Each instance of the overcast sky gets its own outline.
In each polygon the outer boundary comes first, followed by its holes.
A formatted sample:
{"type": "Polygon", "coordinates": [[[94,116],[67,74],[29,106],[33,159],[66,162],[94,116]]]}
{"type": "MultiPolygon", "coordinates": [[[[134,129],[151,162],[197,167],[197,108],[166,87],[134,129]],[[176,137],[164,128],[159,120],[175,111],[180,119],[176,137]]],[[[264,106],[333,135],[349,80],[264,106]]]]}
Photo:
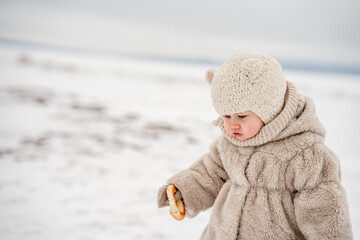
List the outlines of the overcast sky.
{"type": "Polygon", "coordinates": [[[161,0],[133,0],[129,1],[113,0],[0,0],[0,38],[34,42],[65,47],[110,51],[116,53],[127,53],[143,55],[223,59],[239,51],[264,51],[276,57],[301,60],[320,61],[334,63],[342,63],[360,66],[360,0],[286,0],[238,1],[186,0],[181,1],[161,0]]]}

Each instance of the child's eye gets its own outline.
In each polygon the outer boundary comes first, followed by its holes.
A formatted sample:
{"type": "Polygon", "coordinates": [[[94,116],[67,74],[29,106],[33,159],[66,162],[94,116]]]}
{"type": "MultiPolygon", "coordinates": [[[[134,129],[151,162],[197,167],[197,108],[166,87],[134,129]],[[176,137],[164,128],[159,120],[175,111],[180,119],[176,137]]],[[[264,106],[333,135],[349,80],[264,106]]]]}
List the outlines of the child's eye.
{"type": "Polygon", "coordinates": [[[231,118],[231,116],[229,115],[224,115],[224,118],[231,118]]]}
{"type": "Polygon", "coordinates": [[[248,115],[238,115],[239,118],[244,118],[248,115]]]}

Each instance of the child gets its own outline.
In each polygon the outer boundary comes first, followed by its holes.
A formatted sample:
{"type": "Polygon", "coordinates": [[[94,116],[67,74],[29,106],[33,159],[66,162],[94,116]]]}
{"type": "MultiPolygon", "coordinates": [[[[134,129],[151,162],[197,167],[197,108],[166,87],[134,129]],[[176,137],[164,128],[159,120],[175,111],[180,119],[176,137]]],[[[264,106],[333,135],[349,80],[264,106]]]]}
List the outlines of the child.
{"type": "MultiPolygon", "coordinates": [[[[187,170],[182,171],[168,180],[166,184],[175,186],[184,202],[186,213],[189,217],[194,217],[200,212],[213,206],[210,222],[202,234],[201,239],[331,239],[352,239],[352,232],[345,192],[340,182],[340,167],[336,155],[324,145],[325,130],[315,114],[315,108],[312,100],[297,93],[294,84],[285,80],[279,63],[267,55],[250,53],[241,53],[231,57],[217,70],[207,70],[206,79],[211,85],[211,96],[215,109],[220,115],[216,123],[223,133],[211,146],[209,151],[187,170]]],[[[163,207],[168,205],[166,186],[159,189],[158,206],[163,207]]]]}

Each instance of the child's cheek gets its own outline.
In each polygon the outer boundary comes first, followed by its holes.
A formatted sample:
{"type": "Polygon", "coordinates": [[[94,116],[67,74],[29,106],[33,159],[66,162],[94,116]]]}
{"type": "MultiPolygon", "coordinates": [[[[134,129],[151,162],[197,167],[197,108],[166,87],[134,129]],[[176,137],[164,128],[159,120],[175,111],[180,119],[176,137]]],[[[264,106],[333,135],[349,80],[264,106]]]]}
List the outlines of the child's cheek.
{"type": "Polygon", "coordinates": [[[225,119],[224,120],[224,128],[226,131],[226,132],[230,133],[230,126],[229,122],[225,119]]]}
{"type": "Polygon", "coordinates": [[[263,126],[258,125],[260,126],[255,126],[250,129],[252,135],[255,136],[259,131],[260,133],[260,131],[262,127],[263,126]]]}

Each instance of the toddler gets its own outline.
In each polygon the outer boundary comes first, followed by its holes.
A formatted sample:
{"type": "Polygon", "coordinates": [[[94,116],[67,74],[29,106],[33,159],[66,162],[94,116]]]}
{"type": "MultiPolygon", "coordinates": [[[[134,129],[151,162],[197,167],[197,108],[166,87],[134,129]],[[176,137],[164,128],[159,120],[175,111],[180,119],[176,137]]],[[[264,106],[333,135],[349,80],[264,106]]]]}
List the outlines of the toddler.
{"type": "Polygon", "coordinates": [[[353,239],[347,201],[345,192],[340,182],[340,167],[336,155],[324,145],[325,130],[316,115],[314,103],[310,98],[300,95],[292,83],[285,80],[280,64],[272,58],[264,54],[240,53],[231,57],[217,70],[211,69],[206,72],[206,80],[211,84],[211,94],[213,105],[220,116],[215,123],[223,133],[211,146],[209,152],[203,156],[188,169],[182,171],[169,179],[166,185],[160,188],[158,195],[158,207],[168,206],[166,191],[167,185],[174,185],[178,192],[178,197],[183,199],[187,216],[194,217],[201,211],[213,207],[209,223],[202,234],[201,239],[252,239],[353,239]]]}

